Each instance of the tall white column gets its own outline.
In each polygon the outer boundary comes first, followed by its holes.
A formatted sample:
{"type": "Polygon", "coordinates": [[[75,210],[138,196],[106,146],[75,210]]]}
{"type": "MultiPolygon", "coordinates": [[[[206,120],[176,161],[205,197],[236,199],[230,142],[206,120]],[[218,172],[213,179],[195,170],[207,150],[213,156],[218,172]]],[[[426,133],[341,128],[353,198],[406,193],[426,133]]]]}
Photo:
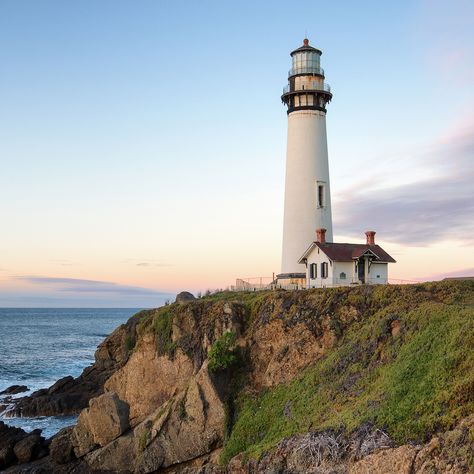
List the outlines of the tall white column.
{"type": "Polygon", "coordinates": [[[326,241],[332,242],[333,238],[329,172],[325,113],[318,110],[299,110],[291,112],[288,116],[288,132],[286,170],[282,262],[281,273],[300,273],[305,271],[305,266],[297,263],[303,253],[315,239],[315,230],[319,228],[326,228],[326,241]]]}

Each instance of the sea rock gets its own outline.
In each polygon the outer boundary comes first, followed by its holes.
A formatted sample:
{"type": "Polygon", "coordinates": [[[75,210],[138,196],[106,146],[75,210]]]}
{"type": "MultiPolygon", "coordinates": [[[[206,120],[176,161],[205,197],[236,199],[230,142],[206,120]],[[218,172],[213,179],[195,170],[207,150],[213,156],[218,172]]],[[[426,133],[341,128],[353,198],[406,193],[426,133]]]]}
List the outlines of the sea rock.
{"type": "Polygon", "coordinates": [[[41,457],[41,454],[45,455],[46,454],[43,449],[43,443],[44,439],[37,433],[33,432],[33,433],[29,435],[20,441],[16,443],[13,449],[15,455],[19,463],[26,463],[38,458],[41,457]]]}
{"type": "Polygon", "coordinates": [[[20,393],[25,392],[29,390],[27,386],[25,385],[13,385],[0,392],[0,395],[14,395],[20,393]]]}
{"type": "Polygon", "coordinates": [[[71,387],[74,383],[75,379],[71,376],[67,376],[62,378],[57,381],[49,388],[47,393],[50,395],[57,393],[71,387]]]}
{"type": "Polygon", "coordinates": [[[195,300],[196,299],[193,294],[187,291],[182,291],[184,292],[180,292],[176,297],[176,303],[184,304],[195,300]]]}
{"type": "Polygon", "coordinates": [[[123,401],[113,392],[108,392],[89,401],[89,408],[82,411],[78,419],[77,425],[74,429],[73,442],[75,455],[79,457],[89,452],[97,446],[105,446],[125,432],[129,427],[129,405],[123,401]]]}
{"type": "Polygon", "coordinates": [[[71,461],[75,458],[74,453],[74,447],[72,442],[72,438],[74,427],[70,426],[62,429],[52,438],[50,445],[50,455],[53,461],[58,464],[65,464],[71,461]]]}
{"type": "Polygon", "coordinates": [[[11,427],[0,421],[0,471],[6,468],[16,461],[16,457],[14,451],[14,445],[29,435],[26,432],[19,428],[11,427]]]}

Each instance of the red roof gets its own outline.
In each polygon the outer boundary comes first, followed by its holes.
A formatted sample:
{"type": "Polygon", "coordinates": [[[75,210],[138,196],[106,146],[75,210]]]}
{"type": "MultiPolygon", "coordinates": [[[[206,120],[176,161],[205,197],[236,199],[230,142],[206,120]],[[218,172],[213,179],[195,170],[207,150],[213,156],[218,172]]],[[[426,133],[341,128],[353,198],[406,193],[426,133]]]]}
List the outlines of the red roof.
{"type": "Polygon", "coordinates": [[[325,243],[313,242],[310,248],[306,251],[301,260],[307,257],[311,251],[315,246],[319,247],[328,257],[330,260],[338,262],[347,262],[359,258],[367,252],[374,254],[377,260],[381,262],[393,263],[397,262],[393,258],[378,245],[359,244],[341,243],[331,243],[327,242],[325,243]]]}

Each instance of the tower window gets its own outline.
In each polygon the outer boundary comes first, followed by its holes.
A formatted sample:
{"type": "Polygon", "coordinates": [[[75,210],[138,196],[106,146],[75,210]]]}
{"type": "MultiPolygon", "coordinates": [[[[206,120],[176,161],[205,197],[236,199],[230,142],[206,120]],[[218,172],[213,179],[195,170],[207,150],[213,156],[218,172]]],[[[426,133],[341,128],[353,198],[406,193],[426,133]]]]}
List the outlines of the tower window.
{"type": "Polygon", "coordinates": [[[318,184],[317,189],[317,204],[319,208],[324,207],[325,204],[324,199],[324,185],[322,184],[318,184]]]}
{"type": "Polygon", "coordinates": [[[317,265],[316,263],[312,263],[310,266],[310,279],[316,279],[317,277],[317,265]]]}

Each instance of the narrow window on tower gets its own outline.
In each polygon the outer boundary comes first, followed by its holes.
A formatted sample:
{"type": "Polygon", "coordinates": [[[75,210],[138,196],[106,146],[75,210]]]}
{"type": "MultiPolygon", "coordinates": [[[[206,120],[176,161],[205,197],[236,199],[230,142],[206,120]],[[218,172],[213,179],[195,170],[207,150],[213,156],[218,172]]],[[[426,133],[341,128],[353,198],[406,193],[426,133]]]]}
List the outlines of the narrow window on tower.
{"type": "Polygon", "coordinates": [[[317,187],[317,204],[318,208],[321,208],[325,206],[325,200],[324,185],[322,184],[318,184],[317,187]]]}

